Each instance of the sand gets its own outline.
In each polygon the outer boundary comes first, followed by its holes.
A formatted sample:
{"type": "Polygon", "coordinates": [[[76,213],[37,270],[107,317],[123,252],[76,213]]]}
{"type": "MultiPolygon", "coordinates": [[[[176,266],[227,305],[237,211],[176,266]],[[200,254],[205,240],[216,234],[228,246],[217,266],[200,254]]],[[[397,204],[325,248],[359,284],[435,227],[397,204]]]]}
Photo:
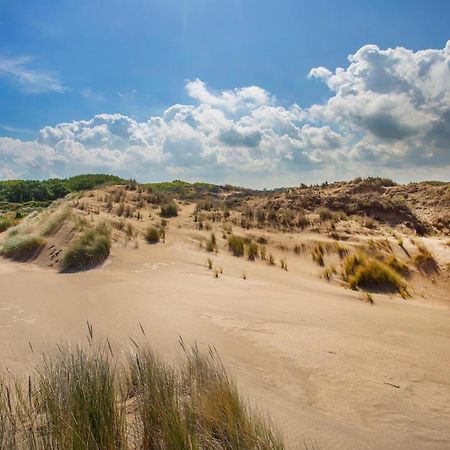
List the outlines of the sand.
{"type": "Polygon", "coordinates": [[[343,288],[337,281],[329,283],[318,277],[318,268],[306,258],[288,254],[288,272],[260,261],[252,262],[231,256],[219,241],[219,255],[213,256],[214,264],[224,272],[216,279],[206,265],[208,254],[199,247],[195,238],[198,233],[183,226],[188,219],[186,215],[170,221],[166,244],[149,245],[141,242],[139,247],[115,245],[111,257],[103,267],[83,273],[62,274],[31,264],[22,264],[0,259],[0,360],[3,367],[15,371],[29,370],[40,351],[53,348],[60,342],[86,342],[86,320],[92,322],[97,340],[108,336],[117,355],[132,345],[129,337],[142,340],[139,323],[144,327],[147,339],[158,352],[171,359],[179,356],[178,337],[201,346],[215,346],[246,397],[262,411],[268,411],[286,436],[290,448],[304,448],[304,444],[321,449],[450,449],[450,312],[447,295],[438,292],[442,302],[404,300],[397,296],[374,295],[375,305],[362,301],[360,294],[343,288]]]}

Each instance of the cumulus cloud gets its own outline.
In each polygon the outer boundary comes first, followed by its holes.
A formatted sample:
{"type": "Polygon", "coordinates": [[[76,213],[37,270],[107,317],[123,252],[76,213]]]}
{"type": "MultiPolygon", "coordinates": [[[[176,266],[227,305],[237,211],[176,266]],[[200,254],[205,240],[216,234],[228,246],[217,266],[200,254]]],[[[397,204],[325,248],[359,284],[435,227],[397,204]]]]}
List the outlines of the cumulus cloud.
{"type": "Polygon", "coordinates": [[[53,92],[62,93],[68,91],[68,88],[64,86],[55,74],[30,67],[33,59],[27,56],[11,58],[5,57],[0,57],[0,76],[11,80],[18,88],[24,92],[33,94],[47,92],[53,92]]]}
{"type": "Polygon", "coordinates": [[[400,48],[383,50],[373,45],[365,46],[349,57],[348,67],[331,70],[321,67],[312,69],[309,76],[326,83],[332,93],[327,102],[304,109],[296,104],[286,107],[279,104],[274,96],[260,87],[253,86],[217,92],[212,90],[201,80],[188,81],[185,89],[195,104],[171,106],[160,115],[141,122],[120,114],[101,114],[90,119],[44,127],[33,142],[0,137],[1,177],[19,176],[25,177],[65,176],[85,171],[102,171],[145,180],[175,177],[237,183],[258,186],[270,186],[369,175],[393,176],[403,181],[405,177],[424,176],[430,178],[450,173],[450,101],[450,41],[443,49],[416,51],[400,48]]]}

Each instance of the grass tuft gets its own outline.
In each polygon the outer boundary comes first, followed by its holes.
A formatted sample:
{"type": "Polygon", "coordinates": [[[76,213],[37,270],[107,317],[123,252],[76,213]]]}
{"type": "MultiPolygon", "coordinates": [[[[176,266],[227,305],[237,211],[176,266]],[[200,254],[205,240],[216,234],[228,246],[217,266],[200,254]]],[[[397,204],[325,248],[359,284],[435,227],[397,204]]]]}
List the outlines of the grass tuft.
{"type": "Polygon", "coordinates": [[[36,257],[45,245],[45,239],[39,236],[27,235],[21,233],[17,234],[14,233],[3,241],[0,254],[8,258],[19,260],[28,260],[36,257]]]}
{"type": "Polygon", "coordinates": [[[245,242],[244,238],[235,235],[231,235],[228,239],[228,246],[233,255],[239,257],[244,255],[244,246],[245,242]]]}
{"type": "Polygon", "coordinates": [[[161,234],[159,229],[153,226],[149,226],[146,230],[145,232],[145,236],[144,236],[146,241],[151,244],[155,244],[159,242],[161,237],[160,234],[161,234]]]}
{"type": "Polygon", "coordinates": [[[65,269],[80,269],[101,264],[107,259],[110,253],[111,243],[111,235],[108,227],[104,224],[100,224],[92,229],[88,229],[68,247],[64,254],[62,264],[65,269]]]}
{"type": "Polygon", "coordinates": [[[343,264],[343,272],[344,278],[349,284],[352,289],[361,288],[377,291],[397,292],[406,294],[407,291],[405,282],[397,272],[387,265],[377,259],[368,257],[361,253],[348,255],[343,264]]]}

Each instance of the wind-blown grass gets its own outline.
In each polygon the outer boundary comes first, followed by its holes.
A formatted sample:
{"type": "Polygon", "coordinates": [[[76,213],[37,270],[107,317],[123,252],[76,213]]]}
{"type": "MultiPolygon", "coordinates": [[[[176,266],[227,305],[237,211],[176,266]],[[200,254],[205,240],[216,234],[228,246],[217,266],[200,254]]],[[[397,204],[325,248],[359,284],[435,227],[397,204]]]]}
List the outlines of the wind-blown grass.
{"type": "Polygon", "coordinates": [[[71,214],[71,210],[68,208],[64,208],[64,210],[57,214],[52,217],[51,218],[46,224],[42,232],[43,237],[44,236],[49,236],[55,234],[62,225],[69,217],[71,214]]]}
{"type": "Polygon", "coordinates": [[[241,398],[234,382],[228,375],[214,350],[204,353],[195,346],[188,348],[182,343],[185,355],[178,366],[168,365],[147,346],[136,348],[123,363],[118,364],[109,345],[94,346],[91,333],[90,347],[62,348],[54,355],[46,355],[25,384],[16,383],[13,391],[0,380],[0,448],[10,450],[18,448],[42,450],[47,449],[93,449],[120,450],[141,448],[162,450],[175,449],[251,449],[255,450],[284,449],[283,440],[270,421],[253,411],[241,398]]]}
{"type": "Polygon", "coordinates": [[[94,228],[86,230],[80,237],[73,242],[65,252],[63,258],[63,267],[66,269],[78,269],[97,265],[103,263],[108,257],[110,253],[111,243],[111,237],[110,232],[105,224],[100,224],[94,228]]]}
{"type": "Polygon", "coordinates": [[[353,289],[357,287],[376,291],[399,292],[405,296],[407,292],[406,284],[400,275],[390,267],[377,259],[369,257],[362,253],[348,255],[343,263],[343,275],[345,279],[353,289]]]}
{"type": "Polygon", "coordinates": [[[0,251],[0,254],[8,258],[20,260],[28,260],[36,257],[45,245],[46,240],[39,236],[27,235],[20,233],[9,236],[3,241],[0,251]]]}
{"type": "Polygon", "coordinates": [[[17,220],[12,219],[10,216],[0,216],[0,233],[5,231],[9,228],[17,224],[17,220]]]}

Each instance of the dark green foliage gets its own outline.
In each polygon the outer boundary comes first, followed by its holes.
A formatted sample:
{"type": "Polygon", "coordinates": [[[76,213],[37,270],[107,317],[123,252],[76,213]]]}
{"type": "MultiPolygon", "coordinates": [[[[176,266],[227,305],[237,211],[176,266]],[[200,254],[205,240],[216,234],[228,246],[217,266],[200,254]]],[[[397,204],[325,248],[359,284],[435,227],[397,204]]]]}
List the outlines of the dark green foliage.
{"type": "Polygon", "coordinates": [[[63,197],[69,193],[92,189],[107,184],[122,184],[123,180],[118,177],[110,175],[94,174],[89,174],[85,175],[80,175],[65,179],[33,180],[22,180],[0,181],[0,201],[11,202],[9,203],[41,202],[52,201],[63,197]]]}
{"type": "Polygon", "coordinates": [[[85,231],[79,238],[74,241],[64,253],[63,262],[63,267],[66,269],[79,269],[100,264],[108,258],[111,246],[111,237],[110,232],[106,225],[100,223],[96,228],[85,231]]]}

